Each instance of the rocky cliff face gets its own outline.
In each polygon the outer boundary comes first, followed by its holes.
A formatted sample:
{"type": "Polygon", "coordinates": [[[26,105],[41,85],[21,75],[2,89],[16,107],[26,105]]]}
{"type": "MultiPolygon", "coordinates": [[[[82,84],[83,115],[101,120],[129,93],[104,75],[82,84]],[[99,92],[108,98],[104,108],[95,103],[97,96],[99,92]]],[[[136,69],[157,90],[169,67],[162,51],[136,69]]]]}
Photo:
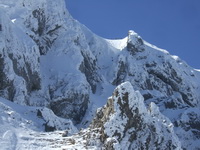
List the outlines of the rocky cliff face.
{"type": "MultiPolygon", "coordinates": [[[[80,122],[86,111],[88,106],[90,89],[90,84],[94,92],[95,90],[95,84],[92,80],[97,80],[95,76],[91,74],[91,78],[81,73],[82,72],[88,74],[96,69],[92,58],[87,56],[86,52],[81,49],[82,44],[84,39],[79,40],[82,42],[80,44],[78,39],[81,35],[75,21],[70,16],[65,7],[65,2],[62,0],[54,2],[49,0],[35,1],[18,0],[14,2],[10,1],[1,1],[3,10],[7,15],[11,25],[19,30],[21,29],[24,35],[30,41],[28,46],[17,55],[24,55],[22,51],[29,54],[27,60],[23,59],[27,69],[24,70],[25,66],[20,70],[15,69],[17,67],[18,61],[15,57],[15,50],[10,43],[6,44],[12,48],[9,57],[14,57],[9,59],[15,62],[13,63],[15,71],[19,76],[23,76],[28,83],[24,82],[25,85],[20,88],[26,93],[25,95],[28,99],[26,103],[27,105],[46,106],[52,109],[54,113],[62,117],[71,119],[76,123],[80,122]],[[69,58],[72,56],[68,52],[72,54],[74,53],[75,58],[69,58]],[[69,83],[73,80],[77,80],[73,84],[69,83]],[[62,39],[65,42],[61,44],[62,39]],[[32,41],[33,45],[29,45],[32,41]],[[86,67],[90,67],[86,71],[86,67]],[[34,65],[35,68],[30,68],[34,65]],[[73,73],[78,75],[73,76],[73,73]],[[41,82],[39,74],[41,76],[41,82]],[[61,70],[57,68],[62,68],[61,70]],[[70,64],[70,66],[66,65],[70,64]]],[[[3,83],[2,89],[6,89],[6,84],[9,84],[9,95],[8,99],[13,100],[14,87],[12,81],[6,81],[6,76],[1,81],[7,83],[3,83]]],[[[21,50],[22,48],[16,44],[15,48],[21,50]]],[[[3,35],[9,36],[9,32],[8,32],[3,35]]],[[[26,41],[21,40],[25,46],[26,41]]],[[[2,23],[2,29],[4,30],[4,25],[2,23]]],[[[7,40],[11,40],[11,38],[7,40]]]]}
{"type": "Polygon", "coordinates": [[[10,17],[10,19],[14,19],[15,20],[15,24],[22,29],[27,34],[33,39],[38,46],[41,55],[46,54],[49,49],[51,49],[51,47],[54,42],[61,33],[64,28],[66,27],[65,23],[67,18],[69,15],[65,7],[65,3],[63,0],[59,0],[55,2],[47,0],[34,1],[24,0],[17,0],[14,2],[11,0],[2,3],[6,12],[10,17]]]}
{"type": "Polygon", "coordinates": [[[131,84],[129,82],[125,82],[116,88],[111,98],[109,98],[107,103],[102,109],[98,110],[96,117],[92,123],[92,128],[99,128],[100,135],[100,139],[104,144],[105,149],[154,149],[155,147],[159,149],[181,149],[181,146],[177,136],[174,133],[173,129],[173,125],[170,120],[161,114],[158,107],[153,103],[151,103],[148,109],[145,106],[144,101],[142,95],[138,91],[134,91],[131,84]]]}
{"type": "Polygon", "coordinates": [[[0,92],[1,96],[7,99],[24,105],[48,107],[58,116],[72,120],[76,124],[82,125],[82,120],[88,124],[92,121],[92,117],[87,116],[94,116],[94,109],[104,106],[97,114],[97,116],[93,122],[91,130],[100,128],[99,136],[102,142],[107,146],[111,148],[123,143],[127,143],[127,148],[138,148],[137,145],[141,148],[149,149],[154,146],[162,148],[168,145],[172,149],[181,147],[175,134],[177,134],[180,140],[183,148],[188,148],[191,144],[193,149],[198,148],[199,134],[199,112],[197,111],[200,105],[200,73],[186,64],[186,63],[176,56],[172,56],[166,51],[158,48],[144,41],[138,34],[133,31],[129,31],[126,38],[117,40],[107,40],[97,36],[84,26],[72,18],[66,9],[64,0],[53,1],[51,0],[8,0],[6,1],[0,0],[1,13],[0,14],[0,92]],[[117,85],[121,85],[115,90],[114,95],[110,98],[106,104],[106,99],[117,85]],[[118,124],[112,117],[120,118],[124,122],[118,124]],[[174,132],[171,126],[171,122],[175,127],[174,132]],[[128,81],[130,84],[123,84],[128,81]],[[144,105],[149,106],[148,110],[144,105]],[[168,134],[164,138],[163,134],[168,134]],[[196,140],[190,140],[191,137],[196,140]],[[140,141],[144,140],[145,144],[140,141]]]}
{"type": "Polygon", "coordinates": [[[182,103],[181,105],[197,106],[199,103],[199,95],[195,93],[197,93],[199,84],[194,82],[190,84],[185,84],[196,79],[197,83],[199,75],[197,71],[191,70],[191,68],[176,56],[171,56],[167,51],[157,49],[156,51],[153,47],[144,41],[135,33],[135,39],[132,37],[133,35],[132,31],[130,31],[127,46],[127,50],[131,54],[125,52],[120,55],[118,61],[118,68],[116,71],[116,75],[114,79],[114,84],[118,83],[119,84],[125,81],[130,81],[134,87],[142,92],[146,100],[154,98],[155,91],[160,92],[161,99],[165,98],[172,99],[165,102],[165,107],[178,107],[179,104],[182,103]],[[135,43],[134,55],[130,55],[134,52],[130,50],[130,43],[135,43]]]}
{"type": "Polygon", "coordinates": [[[31,92],[40,89],[40,58],[38,49],[36,44],[24,33],[19,28],[15,27],[9,18],[4,11],[1,11],[0,18],[1,29],[0,34],[0,86],[1,96],[6,98],[17,103],[28,105],[28,98],[31,92]]]}
{"type": "Polygon", "coordinates": [[[49,49],[51,49],[51,47],[54,42],[61,33],[62,31],[65,27],[64,23],[68,13],[65,8],[65,4],[64,1],[60,0],[55,2],[52,1],[50,2],[46,0],[43,0],[39,2],[32,2],[27,0],[22,3],[23,7],[28,8],[30,9],[28,15],[23,18],[24,22],[24,24],[28,30],[27,30],[28,35],[36,42],[39,47],[40,53],[42,55],[46,54],[49,49]]]}

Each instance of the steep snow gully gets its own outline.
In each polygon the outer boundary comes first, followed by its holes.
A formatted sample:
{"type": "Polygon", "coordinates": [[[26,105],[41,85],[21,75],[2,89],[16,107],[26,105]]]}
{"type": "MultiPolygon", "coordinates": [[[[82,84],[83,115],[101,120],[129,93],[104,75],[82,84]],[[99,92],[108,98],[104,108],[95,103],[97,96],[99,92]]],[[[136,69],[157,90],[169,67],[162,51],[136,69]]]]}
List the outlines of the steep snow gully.
{"type": "Polygon", "coordinates": [[[134,31],[130,30],[125,38],[116,40],[104,39],[96,35],[77,21],[73,19],[67,10],[65,0],[0,0],[0,150],[49,149],[96,149],[115,150],[144,149],[191,149],[196,150],[200,148],[200,71],[189,66],[177,56],[172,56],[166,51],[146,42],[134,31]]]}

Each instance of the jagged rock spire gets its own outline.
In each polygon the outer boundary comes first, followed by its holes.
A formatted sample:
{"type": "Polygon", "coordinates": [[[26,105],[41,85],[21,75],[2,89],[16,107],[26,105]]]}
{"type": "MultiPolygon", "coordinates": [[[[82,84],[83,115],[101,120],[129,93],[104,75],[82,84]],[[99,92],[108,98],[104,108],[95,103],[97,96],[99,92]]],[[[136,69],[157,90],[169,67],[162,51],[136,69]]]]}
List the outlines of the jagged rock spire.
{"type": "Polygon", "coordinates": [[[99,128],[101,134],[100,138],[103,143],[106,149],[122,149],[122,148],[126,150],[131,149],[154,149],[155,147],[158,149],[182,149],[179,141],[173,130],[173,125],[170,120],[161,114],[157,106],[153,103],[150,104],[149,110],[145,107],[144,100],[142,96],[139,91],[134,91],[132,86],[129,82],[125,82],[117,87],[105,106],[100,110],[98,111],[97,115],[92,124],[91,128],[99,128]]]}

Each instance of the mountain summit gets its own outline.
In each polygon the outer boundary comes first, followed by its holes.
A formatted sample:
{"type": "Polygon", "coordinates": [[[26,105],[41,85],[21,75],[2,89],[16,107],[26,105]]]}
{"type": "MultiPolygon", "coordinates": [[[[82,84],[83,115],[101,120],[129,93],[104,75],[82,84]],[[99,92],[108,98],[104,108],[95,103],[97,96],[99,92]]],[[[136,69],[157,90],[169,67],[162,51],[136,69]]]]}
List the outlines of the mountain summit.
{"type": "Polygon", "coordinates": [[[0,0],[0,108],[1,112],[0,121],[0,144],[2,149],[101,149],[198,149],[200,145],[200,114],[199,110],[200,104],[200,72],[189,66],[177,56],[172,56],[166,51],[148,43],[132,30],[128,31],[127,37],[115,40],[101,38],[93,33],[89,29],[72,18],[68,11],[64,0],[0,0]]]}

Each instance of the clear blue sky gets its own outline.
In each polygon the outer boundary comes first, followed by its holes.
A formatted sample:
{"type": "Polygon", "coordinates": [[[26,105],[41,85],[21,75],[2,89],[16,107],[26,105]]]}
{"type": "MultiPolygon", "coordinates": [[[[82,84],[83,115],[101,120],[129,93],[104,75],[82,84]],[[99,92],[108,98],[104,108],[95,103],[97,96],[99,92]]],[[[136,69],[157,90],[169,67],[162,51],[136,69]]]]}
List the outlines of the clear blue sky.
{"type": "Polygon", "coordinates": [[[105,38],[122,38],[126,36],[129,29],[131,29],[138,33],[142,38],[150,43],[167,50],[174,55],[178,55],[182,59],[186,61],[189,65],[195,68],[200,69],[200,0],[66,0],[68,10],[74,18],[85,25],[96,34],[105,38]]]}

